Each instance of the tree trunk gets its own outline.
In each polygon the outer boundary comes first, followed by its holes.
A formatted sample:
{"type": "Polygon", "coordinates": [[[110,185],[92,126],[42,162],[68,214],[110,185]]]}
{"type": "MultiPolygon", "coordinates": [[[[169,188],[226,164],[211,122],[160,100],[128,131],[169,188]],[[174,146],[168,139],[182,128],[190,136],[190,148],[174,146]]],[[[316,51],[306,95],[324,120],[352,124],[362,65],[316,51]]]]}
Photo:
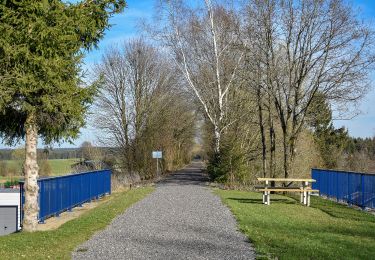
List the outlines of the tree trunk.
{"type": "Polygon", "coordinates": [[[26,156],[24,167],[25,181],[25,200],[24,209],[23,230],[29,232],[35,231],[38,223],[38,214],[39,210],[38,199],[39,188],[37,183],[38,173],[39,168],[37,162],[37,143],[38,135],[37,126],[35,120],[35,115],[32,113],[27,116],[26,123],[26,142],[25,146],[26,156]]]}
{"type": "Polygon", "coordinates": [[[215,154],[220,154],[220,149],[221,133],[219,127],[216,125],[214,125],[214,150],[215,154]]]}
{"type": "Polygon", "coordinates": [[[289,148],[287,136],[286,129],[283,129],[283,155],[284,177],[287,178],[289,177],[289,172],[290,168],[289,159],[289,148]]]}
{"type": "Polygon", "coordinates": [[[273,126],[273,122],[271,118],[271,116],[269,116],[269,121],[270,125],[269,127],[270,143],[270,167],[269,165],[270,171],[270,176],[271,178],[275,178],[275,152],[276,148],[275,139],[275,131],[273,126]]]}
{"type": "Polygon", "coordinates": [[[263,122],[263,114],[262,107],[261,92],[260,87],[258,87],[257,92],[257,96],[258,114],[259,124],[261,136],[262,148],[262,169],[263,177],[266,177],[266,170],[267,172],[266,165],[266,148],[267,150],[266,143],[265,134],[263,122]]]}

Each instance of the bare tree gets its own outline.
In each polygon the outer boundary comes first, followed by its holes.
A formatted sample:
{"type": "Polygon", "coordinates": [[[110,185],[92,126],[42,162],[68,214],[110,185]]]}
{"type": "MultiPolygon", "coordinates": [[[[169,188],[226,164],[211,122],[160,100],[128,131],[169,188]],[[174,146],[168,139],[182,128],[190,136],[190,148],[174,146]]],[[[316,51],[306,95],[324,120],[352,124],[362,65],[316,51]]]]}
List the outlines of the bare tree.
{"type": "Polygon", "coordinates": [[[96,104],[95,123],[106,135],[101,141],[106,144],[118,148],[120,152],[118,153],[123,169],[129,173],[135,172],[139,174],[143,172],[145,179],[153,176],[153,165],[151,155],[152,150],[161,149],[168,155],[164,161],[169,165],[175,164],[175,141],[178,145],[178,151],[189,145],[193,137],[194,117],[192,108],[187,106],[189,99],[182,99],[182,94],[177,88],[179,81],[169,60],[164,57],[161,51],[140,39],[135,39],[118,48],[113,48],[104,55],[103,60],[96,68],[96,73],[102,77],[102,89],[96,104]]]}
{"type": "Polygon", "coordinates": [[[235,46],[239,43],[239,21],[237,16],[229,9],[210,0],[201,1],[197,8],[193,8],[186,5],[181,1],[177,0],[175,1],[161,1],[159,16],[159,24],[163,24],[162,28],[156,28],[153,32],[157,39],[167,48],[186,83],[198,100],[203,110],[206,117],[213,126],[214,146],[215,153],[220,153],[220,146],[221,136],[225,130],[233,121],[227,117],[229,108],[228,96],[234,87],[234,82],[237,76],[239,69],[239,65],[243,57],[242,51],[235,46]]]}
{"type": "Polygon", "coordinates": [[[373,32],[365,25],[358,20],[352,8],[343,1],[339,0],[268,0],[264,1],[254,0],[248,5],[248,22],[254,25],[255,43],[256,47],[252,50],[260,53],[256,55],[260,58],[261,66],[263,73],[262,87],[270,96],[281,126],[283,139],[284,172],[285,178],[289,175],[291,162],[295,155],[295,143],[305,123],[305,117],[314,97],[318,91],[324,94],[332,103],[341,108],[347,107],[361,99],[368,89],[368,75],[370,67],[374,63],[373,42],[373,32]]]}
{"type": "Polygon", "coordinates": [[[136,39],[123,44],[122,48],[112,48],[104,56],[102,61],[96,68],[96,73],[103,78],[103,84],[101,93],[97,103],[96,122],[97,126],[107,134],[101,141],[109,145],[116,147],[121,147],[124,161],[127,165],[128,170],[131,170],[132,153],[131,148],[132,140],[136,139],[145,123],[147,113],[150,107],[152,97],[157,87],[161,87],[165,82],[168,73],[164,70],[157,53],[156,49],[148,45],[142,39],[136,39]]]}

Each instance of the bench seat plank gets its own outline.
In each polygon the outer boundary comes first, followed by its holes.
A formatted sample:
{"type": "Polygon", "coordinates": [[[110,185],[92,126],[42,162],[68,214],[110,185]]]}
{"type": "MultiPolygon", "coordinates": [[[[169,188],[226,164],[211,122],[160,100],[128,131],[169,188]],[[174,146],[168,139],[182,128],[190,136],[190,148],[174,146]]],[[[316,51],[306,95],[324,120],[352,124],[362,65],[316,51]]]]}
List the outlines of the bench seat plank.
{"type": "Polygon", "coordinates": [[[284,182],[282,181],[289,182],[287,181],[292,182],[316,182],[316,180],[314,179],[305,179],[289,178],[257,178],[258,181],[269,181],[284,182]]]}
{"type": "MultiPolygon", "coordinates": [[[[266,186],[268,187],[264,186],[256,186],[255,189],[284,189],[282,190],[286,189],[290,190],[299,189],[303,189],[303,187],[294,187],[296,186],[292,187],[276,187],[266,186]]],[[[305,190],[307,188],[306,186],[305,190]]]]}
{"type": "Polygon", "coordinates": [[[258,191],[277,191],[294,192],[319,192],[319,190],[309,189],[302,189],[298,188],[290,189],[269,188],[260,188],[262,189],[258,189],[258,191]]]}

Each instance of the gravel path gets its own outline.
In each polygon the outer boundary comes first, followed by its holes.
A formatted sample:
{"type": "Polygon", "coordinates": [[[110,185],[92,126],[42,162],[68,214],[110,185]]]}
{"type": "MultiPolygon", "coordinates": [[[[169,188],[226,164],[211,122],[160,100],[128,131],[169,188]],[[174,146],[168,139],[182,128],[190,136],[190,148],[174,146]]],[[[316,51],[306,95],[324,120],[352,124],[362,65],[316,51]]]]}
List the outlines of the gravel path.
{"type": "Polygon", "coordinates": [[[131,207],[123,214],[119,216],[104,230],[96,234],[88,241],[78,247],[73,253],[73,259],[182,259],[255,259],[255,253],[244,235],[237,231],[235,220],[230,212],[210,190],[205,184],[207,180],[201,173],[199,162],[193,164],[181,171],[177,172],[158,184],[155,192],[131,207]]]}

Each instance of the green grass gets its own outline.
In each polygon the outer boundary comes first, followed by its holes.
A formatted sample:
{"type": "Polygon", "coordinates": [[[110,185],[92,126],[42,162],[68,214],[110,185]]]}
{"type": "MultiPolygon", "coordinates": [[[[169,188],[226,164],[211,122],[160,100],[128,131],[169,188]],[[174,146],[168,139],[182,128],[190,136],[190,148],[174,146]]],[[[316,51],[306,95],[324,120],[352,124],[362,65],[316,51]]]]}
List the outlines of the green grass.
{"type": "MultiPolygon", "coordinates": [[[[72,171],[71,165],[75,163],[79,162],[80,159],[51,159],[47,161],[50,164],[52,172],[51,176],[58,176],[65,175],[73,172],[72,171]]],[[[21,174],[22,170],[22,163],[24,162],[17,160],[5,160],[8,169],[14,169],[19,173],[17,174],[21,174]]],[[[4,177],[0,176],[0,183],[3,182],[13,179],[19,179],[22,177],[18,176],[8,176],[4,177]]]]}
{"type": "Polygon", "coordinates": [[[71,165],[78,162],[80,160],[78,159],[54,159],[52,160],[48,160],[49,163],[52,169],[52,175],[55,176],[61,175],[65,175],[72,172],[71,165]]]}
{"type": "MultiPolygon", "coordinates": [[[[47,161],[50,165],[52,170],[52,175],[54,176],[61,175],[65,175],[72,172],[71,165],[79,161],[79,159],[51,159],[47,161]]],[[[6,160],[7,166],[9,168],[15,168],[20,171],[21,171],[22,163],[24,163],[16,160],[6,160]]]]}
{"type": "Polygon", "coordinates": [[[110,223],[113,218],[121,213],[132,204],[140,200],[153,191],[153,187],[148,187],[131,190],[126,192],[111,194],[112,198],[108,201],[89,211],[77,218],[66,223],[56,230],[52,231],[48,231],[31,233],[18,233],[0,237],[0,259],[18,259],[22,258],[33,259],[70,259],[72,251],[80,244],[87,240],[96,232],[104,228],[110,223]]]}
{"type": "Polygon", "coordinates": [[[375,216],[321,198],[311,197],[311,207],[305,207],[293,198],[279,195],[271,195],[271,206],[262,205],[262,195],[258,193],[238,191],[214,190],[230,208],[238,220],[239,227],[248,237],[253,244],[259,258],[298,259],[374,259],[375,253],[375,216]]]}

